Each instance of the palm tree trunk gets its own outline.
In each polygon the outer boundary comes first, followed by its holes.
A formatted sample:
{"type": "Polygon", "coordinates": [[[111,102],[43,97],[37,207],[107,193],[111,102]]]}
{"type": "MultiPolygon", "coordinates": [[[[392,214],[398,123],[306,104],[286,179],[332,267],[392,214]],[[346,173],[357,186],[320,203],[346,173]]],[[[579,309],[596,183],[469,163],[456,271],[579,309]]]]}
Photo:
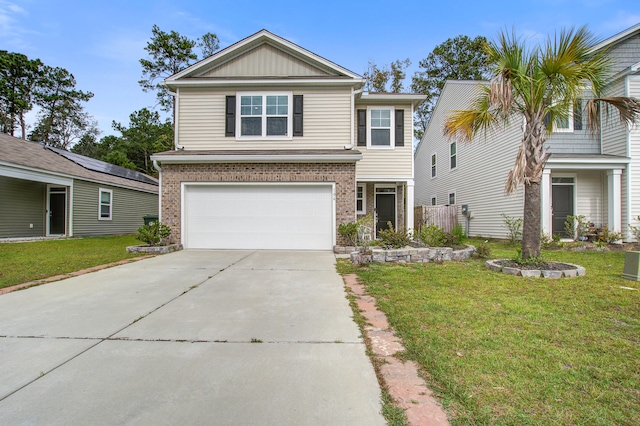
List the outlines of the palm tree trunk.
{"type": "Polygon", "coordinates": [[[523,260],[540,257],[541,229],[541,209],[540,186],[540,182],[532,182],[524,185],[524,212],[523,223],[522,246],[522,256],[523,260]]]}

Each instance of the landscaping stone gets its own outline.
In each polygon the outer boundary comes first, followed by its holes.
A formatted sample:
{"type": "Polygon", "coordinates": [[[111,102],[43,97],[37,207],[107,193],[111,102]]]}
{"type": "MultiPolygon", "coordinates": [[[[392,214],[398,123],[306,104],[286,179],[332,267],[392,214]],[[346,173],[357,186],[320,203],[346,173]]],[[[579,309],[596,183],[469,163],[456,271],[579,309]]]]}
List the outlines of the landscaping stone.
{"type": "Polygon", "coordinates": [[[422,248],[408,247],[401,249],[392,249],[388,250],[377,248],[371,250],[369,254],[365,254],[358,248],[335,246],[334,253],[339,254],[343,253],[347,249],[351,249],[350,254],[351,261],[355,264],[359,264],[372,262],[376,263],[395,262],[402,263],[415,262],[419,262],[423,263],[431,261],[449,261],[454,260],[459,261],[463,261],[471,257],[476,251],[475,247],[469,246],[461,250],[454,250],[448,247],[437,248],[423,247],[422,248]]]}
{"type": "Polygon", "coordinates": [[[539,278],[541,274],[541,271],[539,270],[523,270],[525,269],[521,270],[521,275],[524,277],[532,277],[539,278]]]}
{"type": "Polygon", "coordinates": [[[165,254],[177,251],[184,249],[183,248],[182,244],[168,244],[170,245],[156,246],[144,245],[130,246],[126,247],[126,251],[130,253],[146,253],[161,254],[165,254]]]}
{"type": "Polygon", "coordinates": [[[521,274],[521,270],[517,268],[507,267],[502,268],[502,270],[503,273],[515,276],[520,276],[521,274]]]}
{"type": "Polygon", "coordinates": [[[570,264],[562,262],[555,262],[562,265],[566,265],[567,269],[543,270],[534,270],[522,269],[510,266],[502,266],[503,263],[509,264],[508,259],[496,259],[486,261],[485,266],[495,272],[500,272],[515,276],[530,277],[539,277],[555,279],[564,278],[562,277],[570,278],[580,276],[584,276],[586,273],[586,269],[580,265],[570,264]]]}
{"type": "Polygon", "coordinates": [[[488,260],[485,264],[487,268],[488,268],[494,271],[495,272],[501,272],[502,268],[502,266],[498,264],[494,261],[490,260],[488,260]]]}
{"type": "Polygon", "coordinates": [[[542,273],[543,277],[546,278],[558,279],[563,277],[564,273],[563,271],[559,271],[543,270],[542,273]]]}
{"type": "Polygon", "coordinates": [[[577,277],[577,270],[575,269],[573,270],[564,270],[564,277],[570,278],[577,277]]]}

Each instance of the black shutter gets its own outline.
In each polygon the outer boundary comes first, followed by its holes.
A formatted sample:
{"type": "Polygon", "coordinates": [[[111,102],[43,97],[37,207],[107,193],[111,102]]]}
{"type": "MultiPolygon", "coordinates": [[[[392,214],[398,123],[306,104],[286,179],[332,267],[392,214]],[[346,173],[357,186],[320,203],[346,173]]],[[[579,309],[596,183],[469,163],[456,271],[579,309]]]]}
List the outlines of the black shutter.
{"type": "Polygon", "coordinates": [[[303,95],[293,95],[293,136],[303,136],[303,95]]]}
{"type": "Polygon", "coordinates": [[[583,129],[582,116],[582,99],[578,98],[575,102],[574,104],[573,111],[573,117],[574,127],[573,125],[574,130],[581,130],[583,129]]]}
{"type": "Polygon", "coordinates": [[[236,97],[234,96],[226,96],[226,117],[225,132],[225,136],[235,136],[235,125],[236,97]]]}
{"type": "Polygon", "coordinates": [[[366,146],[367,142],[366,141],[366,109],[357,109],[357,146],[366,146]]]}
{"type": "Polygon", "coordinates": [[[404,146],[404,110],[395,110],[395,146],[404,146]]]}

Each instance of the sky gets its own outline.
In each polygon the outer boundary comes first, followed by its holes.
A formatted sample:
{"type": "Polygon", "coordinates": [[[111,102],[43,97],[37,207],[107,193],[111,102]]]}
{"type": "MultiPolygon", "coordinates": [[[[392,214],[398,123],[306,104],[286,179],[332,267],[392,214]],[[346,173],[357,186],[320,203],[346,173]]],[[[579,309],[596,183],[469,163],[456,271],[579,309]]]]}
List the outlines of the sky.
{"type": "Polygon", "coordinates": [[[148,56],[144,48],[150,39],[153,24],[166,32],[173,30],[194,40],[209,31],[218,35],[221,49],[261,30],[266,29],[360,75],[366,70],[369,60],[381,65],[409,57],[411,63],[404,86],[410,85],[410,78],[419,68],[419,63],[439,44],[458,35],[494,37],[502,30],[512,30],[534,43],[564,28],[587,24],[594,34],[604,40],[640,22],[640,2],[636,0],[605,0],[573,1],[569,0],[471,1],[460,0],[454,3],[428,0],[382,1],[333,0],[311,1],[269,1],[121,0],[0,0],[0,49],[24,54],[31,58],[39,58],[47,65],[65,68],[75,76],[78,89],[93,92],[94,96],[84,107],[96,120],[103,135],[119,134],[111,128],[112,120],[128,126],[130,114],[144,107],[157,109],[154,93],[144,93],[138,83],[142,76],[139,60],[148,56]]]}

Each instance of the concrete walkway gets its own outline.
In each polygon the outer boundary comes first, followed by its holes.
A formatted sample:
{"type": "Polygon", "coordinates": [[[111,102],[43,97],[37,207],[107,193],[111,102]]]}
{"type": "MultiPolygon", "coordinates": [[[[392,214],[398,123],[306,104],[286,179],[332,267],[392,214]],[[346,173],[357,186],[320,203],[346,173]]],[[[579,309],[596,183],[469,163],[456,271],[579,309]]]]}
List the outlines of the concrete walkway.
{"type": "Polygon", "coordinates": [[[225,424],[366,425],[385,424],[380,412],[380,389],[345,296],[342,279],[335,271],[335,257],[327,252],[213,251],[186,250],[0,296],[0,424],[225,424]]]}

